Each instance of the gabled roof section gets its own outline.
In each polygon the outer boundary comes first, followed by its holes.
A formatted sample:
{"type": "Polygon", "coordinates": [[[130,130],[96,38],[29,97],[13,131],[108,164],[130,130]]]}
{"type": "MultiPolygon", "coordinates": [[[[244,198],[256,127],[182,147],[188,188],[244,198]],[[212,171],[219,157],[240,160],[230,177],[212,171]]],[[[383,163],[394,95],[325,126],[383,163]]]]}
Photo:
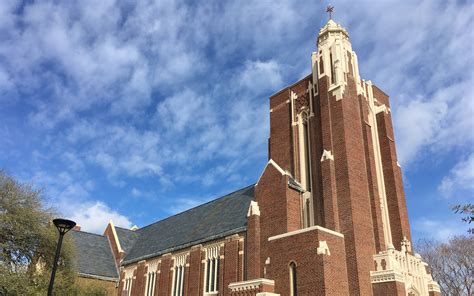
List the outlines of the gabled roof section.
{"type": "Polygon", "coordinates": [[[247,220],[246,216],[250,203],[254,198],[254,184],[242,189],[178,214],[139,229],[135,231],[139,236],[130,251],[126,255],[122,263],[124,265],[130,264],[138,261],[162,255],[162,254],[188,247],[201,243],[238,233],[246,230],[246,226],[247,220]]]}
{"type": "Polygon", "coordinates": [[[126,254],[130,251],[135,243],[138,239],[140,235],[137,231],[132,230],[119,227],[115,226],[115,230],[121,247],[126,254]]]}
{"type": "Polygon", "coordinates": [[[71,235],[76,248],[76,254],[77,272],[81,275],[106,280],[117,281],[119,277],[115,262],[109,242],[106,236],[80,231],[71,230],[71,235]]]}

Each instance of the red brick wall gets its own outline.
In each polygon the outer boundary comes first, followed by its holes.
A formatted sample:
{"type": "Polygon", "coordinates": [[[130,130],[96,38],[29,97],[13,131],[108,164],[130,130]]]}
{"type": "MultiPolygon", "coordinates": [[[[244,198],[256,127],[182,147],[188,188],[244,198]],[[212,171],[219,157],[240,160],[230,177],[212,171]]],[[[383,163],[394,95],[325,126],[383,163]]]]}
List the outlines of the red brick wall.
{"type": "Polygon", "coordinates": [[[145,261],[142,261],[138,263],[137,268],[134,272],[134,277],[132,287],[132,295],[144,295],[146,283],[146,279],[145,276],[147,272],[147,268],[145,264],[145,261]]]}
{"type": "Polygon", "coordinates": [[[201,261],[203,260],[202,253],[202,249],[201,245],[197,245],[199,246],[192,247],[190,251],[189,262],[189,274],[186,279],[188,287],[187,291],[188,291],[187,295],[193,296],[194,295],[201,295],[203,292],[203,283],[201,280],[201,274],[203,271],[203,265],[201,261]]]}
{"type": "Polygon", "coordinates": [[[292,146],[287,144],[292,142],[293,133],[291,129],[291,113],[290,104],[286,102],[289,98],[288,92],[283,92],[270,100],[270,105],[273,106],[272,101],[277,101],[280,103],[274,107],[272,112],[270,112],[270,138],[269,140],[271,153],[270,158],[280,165],[284,170],[293,171],[292,152],[292,146]]]}
{"type": "Polygon", "coordinates": [[[160,271],[159,281],[158,288],[155,292],[158,296],[169,296],[171,292],[172,280],[172,273],[170,270],[172,267],[172,259],[170,254],[167,254],[161,258],[160,271]]]}
{"type": "Polygon", "coordinates": [[[344,239],[317,229],[313,229],[305,232],[270,241],[269,246],[270,263],[267,267],[267,278],[275,280],[275,292],[284,295],[290,295],[289,265],[292,261],[296,263],[297,267],[297,282],[299,295],[349,295],[347,279],[347,272],[345,262],[345,254],[344,239]],[[317,255],[317,249],[320,240],[326,241],[331,255],[317,255]]]}
{"type": "MultiPolygon", "coordinates": [[[[382,210],[380,204],[379,188],[378,187],[377,176],[373,138],[372,127],[369,123],[369,107],[367,101],[363,96],[359,96],[359,100],[360,110],[362,117],[361,121],[364,140],[365,161],[365,165],[367,173],[372,219],[374,232],[375,248],[377,253],[385,249],[385,243],[382,219],[382,210]]],[[[376,125],[375,121],[373,124],[376,125]]]]}
{"type": "Polygon", "coordinates": [[[389,212],[390,222],[393,243],[396,248],[399,249],[404,236],[411,240],[406,204],[401,176],[401,171],[397,164],[397,160],[395,147],[393,130],[390,115],[384,112],[377,113],[377,122],[379,134],[379,138],[385,184],[387,199],[387,204],[389,212]]]}
{"type": "MultiPolygon", "coordinates": [[[[210,243],[221,243],[220,253],[219,290],[219,295],[229,295],[228,285],[232,282],[242,281],[244,277],[244,239],[244,233],[210,243]]],[[[189,254],[186,259],[186,264],[184,282],[184,296],[202,296],[204,291],[205,265],[202,261],[205,259],[205,253],[204,249],[200,244],[189,248],[189,254]]],[[[158,271],[155,284],[155,295],[160,296],[168,296],[172,293],[173,273],[173,254],[169,253],[161,257],[152,258],[151,260],[161,260],[158,266],[158,271]]],[[[147,261],[139,261],[133,275],[132,291],[133,295],[144,295],[146,287],[147,261]]],[[[118,295],[121,295],[123,289],[125,273],[122,271],[120,275],[120,280],[118,290],[118,295]]],[[[186,250],[178,250],[181,253],[186,250]]]]}
{"type": "Polygon", "coordinates": [[[331,99],[327,91],[328,87],[328,77],[324,77],[318,81],[320,93],[319,95],[320,101],[314,103],[319,105],[321,126],[321,140],[322,146],[320,151],[314,151],[313,158],[315,163],[319,160],[320,169],[321,171],[321,191],[323,203],[323,208],[318,209],[321,213],[322,221],[321,225],[327,228],[340,231],[338,207],[335,168],[335,164],[333,160],[320,161],[324,149],[334,154],[332,134],[331,103],[331,99]]]}
{"type": "Polygon", "coordinates": [[[235,282],[239,281],[239,276],[238,272],[239,268],[238,254],[239,250],[239,244],[238,237],[234,237],[225,243],[223,269],[224,267],[223,274],[223,288],[219,290],[224,292],[222,295],[230,295],[230,291],[228,288],[229,284],[235,282]]]}
{"type": "Polygon", "coordinates": [[[247,218],[248,229],[247,232],[247,268],[247,279],[256,279],[261,277],[261,273],[260,248],[260,215],[252,215],[247,218]]]}
{"type": "Polygon", "coordinates": [[[376,296],[405,296],[406,294],[405,287],[404,283],[401,283],[397,281],[395,281],[391,282],[377,283],[373,284],[373,295],[376,296]]]}
{"type": "MultiPolygon", "coordinates": [[[[371,295],[372,289],[370,281],[370,271],[373,267],[372,257],[375,251],[371,210],[369,195],[367,171],[365,169],[365,155],[359,101],[356,91],[355,83],[352,77],[348,75],[346,88],[342,99],[337,101],[335,97],[329,97],[331,124],[332,151],[334,156],[339,220],[341,232],[345,235],[345,242],[350,291],[350,295],[371,295]]],[[[321,94],[328,91],[323,87],[327,82],[320,84],[321,94]]],[[[326,76],[321,80],[327,80],[326,76]]]]}

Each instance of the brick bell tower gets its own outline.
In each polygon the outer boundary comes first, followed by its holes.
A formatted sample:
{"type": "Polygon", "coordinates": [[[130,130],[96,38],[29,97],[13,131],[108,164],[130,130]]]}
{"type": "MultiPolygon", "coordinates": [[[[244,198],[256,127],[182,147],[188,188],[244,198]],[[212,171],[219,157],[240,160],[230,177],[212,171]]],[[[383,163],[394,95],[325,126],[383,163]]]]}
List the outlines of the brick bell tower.
{"type": "Polygon", "coordinates": [[[411,238],[401,172],[396,153],[389,100],[388,96],[371,82],[360,79],[356,53],[352,49],[348,31],[331,19],[320,31],[317,38],[317,51],[311,54],[312,74],[270,96],[270,114],[269,161],[255,187],[255,200],[248,211],[247,252],[247,280],[255,284],[259,278],[268,295],[344,295],[439,295],[439,287],[433,280],[420,256],[411,252],[411,238]]]}

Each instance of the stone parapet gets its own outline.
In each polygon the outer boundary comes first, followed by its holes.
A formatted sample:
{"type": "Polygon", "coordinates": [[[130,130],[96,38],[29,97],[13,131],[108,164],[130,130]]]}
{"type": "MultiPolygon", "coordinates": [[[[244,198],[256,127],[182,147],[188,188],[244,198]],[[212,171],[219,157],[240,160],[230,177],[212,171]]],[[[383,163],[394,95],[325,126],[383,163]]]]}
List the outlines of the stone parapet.
{"type": "Polygon", "coordinates": [[[404,284],[406,295],[413,295],[428,296],[440,292],[439,286],[433,279],[430,273],[427,272],[427,264],[424,262],[419,254],[414,255],[410,254],[407,250],[399,251],[392,247],[387,250],[373,256],[374,260],[375,270],[370,272],[371,276],[371,281],[374,287],[382,283],[397,282],[404,284]]]}
{"type": "Polygon", "coordinates": [[[269,279],[259,278],[259,279],[237,282],[229,284],[229,288],[231,292],[230,296],[244,296],[242,295],[249,296],[275,296],[280,294],[274,294],[274,281],[269,279]]]}

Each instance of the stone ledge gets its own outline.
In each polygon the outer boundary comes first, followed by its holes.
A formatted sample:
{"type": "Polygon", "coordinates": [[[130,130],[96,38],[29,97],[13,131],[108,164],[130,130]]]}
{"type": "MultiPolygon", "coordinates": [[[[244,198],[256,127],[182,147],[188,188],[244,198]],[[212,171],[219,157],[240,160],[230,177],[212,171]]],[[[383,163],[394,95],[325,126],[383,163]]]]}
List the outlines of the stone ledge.
{"type": "Polygon", "coordinates": [[[261,286],[274,286],[274,281],[268,279],[261,278],[257,279],[245,281],[230,283],[228,287],[234,292],[235,291],[243,291],[247,290],[260,289],[261,286]]]}
{"type": "Polygon", "coordinates": [[[281,234],[273,236],[268,238],[268,241],[276,240],[282,238],[306,232],[315,230],[319,230],[342,238],[345,236],[342,233],[331,230],[317,225],[301,229],[294,231],[281,234]]]}

